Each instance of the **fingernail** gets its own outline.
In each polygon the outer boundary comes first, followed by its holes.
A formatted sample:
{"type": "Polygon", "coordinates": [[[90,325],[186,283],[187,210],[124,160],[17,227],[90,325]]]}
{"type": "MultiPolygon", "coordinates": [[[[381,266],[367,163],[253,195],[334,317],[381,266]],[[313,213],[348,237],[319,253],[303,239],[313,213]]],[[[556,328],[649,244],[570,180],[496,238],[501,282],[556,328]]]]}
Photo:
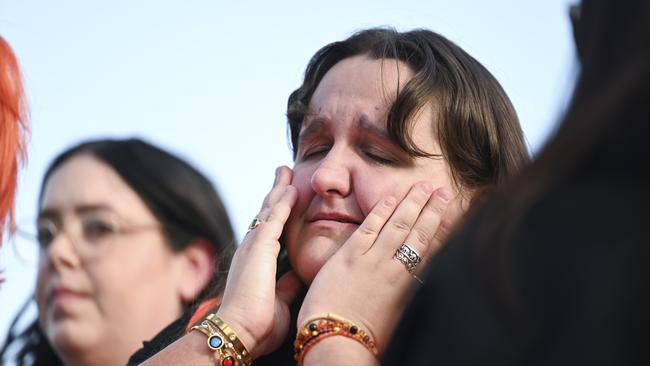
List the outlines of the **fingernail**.
{"type": "Polygon", "coordinates": [[[452,197],[451,193],[447,188],[443,187],[442,187],[437,190],[437,194],[440,199],[444,202],[447,203],[452,197]]]}

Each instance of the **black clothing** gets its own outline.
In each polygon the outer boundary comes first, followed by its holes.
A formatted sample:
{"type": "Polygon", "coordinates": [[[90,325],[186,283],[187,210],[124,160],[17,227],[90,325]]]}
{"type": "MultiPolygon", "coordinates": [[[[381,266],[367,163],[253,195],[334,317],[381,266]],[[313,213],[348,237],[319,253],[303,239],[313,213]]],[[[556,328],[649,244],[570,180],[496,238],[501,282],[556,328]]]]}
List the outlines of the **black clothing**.
{"type": "MultiPolygon", "coordinates": [[[[164,329],[151,340],[147,342],[143,342],[143,347],[134,354],[128,362],[128,366],[133,366],[138,365],[151,357],[164,348],[172,343],[184,334],[184,330],[190,319],[192,314],[189,310],[180,318],[164,329]]],[[[266,365],[271,366],[295,366],[295,362],[293,358],[293,342],[297,330],[295,324],[297,320],[297,316],[304,293],[302,294],[292,307],[292,316],[291,325],[287,337],[279,349],[272,353],[261,357],[255,360],[254,365],[258,366],[262,366],[266,365]]]]}
{"type": "Polygon", "coordinates": [[[188,310],[179,318],[166,327],[153,338],[149,341],[143,341],[143,347],[132,355],[128,362],[128,366],[139,365],[172,343],[183,335],[186,327],[192,315],[192,311],[188,310]]]}
{"type": "Polygon", "coordinates": [[[645,171],[649,157],[645,141],[650,137],[647,123],[629,130],[626,140],[611,134],[608,144],[591,153],[578,167],[531,203],[512,227],[483,236],[480,225],[501,209],[501,201],[492,201],[473,215],[432,261],[424,278],[424,283],[405,313],[384,359],[385,365],[603,365],[650,364],[650,348],[646,347],[650,325],[650,245],[648,237],[648,209],[650,205],[650,179],[645,171]],[[495,238],[504,238],[495,246],[495,238]]]}

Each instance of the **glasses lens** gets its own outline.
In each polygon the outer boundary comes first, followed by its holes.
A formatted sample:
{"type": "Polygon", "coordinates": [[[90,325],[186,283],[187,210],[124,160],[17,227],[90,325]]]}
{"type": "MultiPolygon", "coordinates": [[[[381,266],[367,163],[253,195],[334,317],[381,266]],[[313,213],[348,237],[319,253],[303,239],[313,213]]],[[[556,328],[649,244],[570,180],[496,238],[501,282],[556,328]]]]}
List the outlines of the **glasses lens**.
{"type": "Polygon", "coordinates": [[[92,216],[94,217],[89,217],[83,218],[82,225],[84,239],[91,244],[99,244],[113,236],[118,230],[118,225],[114,219],[107,217],[92,216]]]}
{"type": "Polygon", "coordinates": [[[33,220],[17,220],[17,225],[15,235],[10,240],[16,257],[21,261],[30,265],[38,261],[39,252],[37,236],[37,228],[33,220]]]}
{"type": "Polygon", "coordinates": [[[51,244],[58,234],[58,230],[56,226],[52,221],[48,220],[39,220],[36,226],[36,238],[41,249],[46,249],[51,244]]]}

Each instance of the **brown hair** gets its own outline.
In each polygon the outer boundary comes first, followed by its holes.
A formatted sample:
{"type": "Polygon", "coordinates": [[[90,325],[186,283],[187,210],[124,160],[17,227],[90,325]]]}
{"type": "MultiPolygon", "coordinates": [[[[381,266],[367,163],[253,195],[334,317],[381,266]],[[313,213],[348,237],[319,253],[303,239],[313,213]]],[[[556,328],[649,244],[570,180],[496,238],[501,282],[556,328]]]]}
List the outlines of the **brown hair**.
{"type": "Polygon", "coordinates": [[[398,145],[412,156],[431,156],[414,145],[410,135],[411,121],[421,108],[434,99],[437,103],[438,116],[437,135],[444,157],[449,162],[452,177],[458,186],[473,191],[492,187],[501,183],[529,161],[528,153],[516,113],[509,99],[496,79],[481,64],[455,44],[440,35],[428,30],[415,30],[407,32],[398,32],[392,29],[376,28],[361,31],[342,41],[332,43],[320,49],[311,59],[306,69],[303,84],[289,96],[287,114],[294,159],[296,155],[297,139],[313,93],[324,76],[334,65],[344,59],[359,55],[367,55],[374,59],[395,59],[405,63],[414,71],[414,75],[399,92],[389,112],[387,124],[389,135],[398,145]]]}

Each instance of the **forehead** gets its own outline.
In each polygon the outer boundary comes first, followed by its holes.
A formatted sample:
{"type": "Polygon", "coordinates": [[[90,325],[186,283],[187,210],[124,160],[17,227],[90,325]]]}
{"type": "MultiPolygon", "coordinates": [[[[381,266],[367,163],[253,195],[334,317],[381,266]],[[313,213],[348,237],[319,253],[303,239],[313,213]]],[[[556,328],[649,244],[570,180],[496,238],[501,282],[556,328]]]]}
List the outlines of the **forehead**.
{"type": "MultiPolygon", "coordinates": [[[[309,129],[313,129],[312,124],[320,124],[319,129],[329,127],[342,126],[342,128],[371,127],[376,131],[386,131],[388,113],[397,95],[415,74],[405,62],[394,59],[373,59],[364,54],[344,59],[336,64],[326,73],[314,92],[309,104],[308,112],[301,128],[301,134],[309,129]]],[[[434,137],[434,114],[435,102],[432,98],[412,119],[410,128],[406,128],[415,144],[423,150],[436,154],[440,152],[438,144],[434,137]]]]}
{"type": "Polygon", "coordinates": [[[395,99],[396,94],[412,77],[413,73],[407,65],[394,59],[372,59],[364,55],[344,59],[336,64],[326,73],[314,92],[309,105],[309,114],[313,116],[322,116],[331,119],[350,117],[348,114],[365,113],[370,120],[375,120],[376,115],[385,115],[395,99]]]}
{"type": "Polygon", "coordinates": [[[60,166],[51,174],[44,187],[43,198],[41,205],[41,211],[52,211],[62,213],[66,211],[75,211],[78,207],[93,206],[104,206],[109,208],[124,217],[138,217],[151,215],[145,204],[140,198],[117,173],[107,164],[88,154],[80,154],[69,159],[60,166]]]}

